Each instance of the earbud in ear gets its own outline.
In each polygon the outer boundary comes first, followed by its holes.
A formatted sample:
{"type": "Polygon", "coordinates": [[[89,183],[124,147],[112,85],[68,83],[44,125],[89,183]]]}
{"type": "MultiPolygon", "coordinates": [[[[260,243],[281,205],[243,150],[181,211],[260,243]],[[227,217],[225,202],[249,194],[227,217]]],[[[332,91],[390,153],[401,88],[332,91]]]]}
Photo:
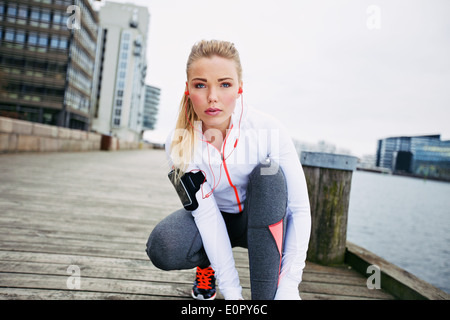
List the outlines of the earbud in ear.
{"type": "Polygon", "coordinates": [[[186,90],[185,93],[186,96],[190,95],[189,94],[189,90],[186,90]]]}
{"type": "Polygon", "coordinates": [[[238,94],[242,94],[243,93],[243,89],[240,87],[238,91],[238,94]]]}

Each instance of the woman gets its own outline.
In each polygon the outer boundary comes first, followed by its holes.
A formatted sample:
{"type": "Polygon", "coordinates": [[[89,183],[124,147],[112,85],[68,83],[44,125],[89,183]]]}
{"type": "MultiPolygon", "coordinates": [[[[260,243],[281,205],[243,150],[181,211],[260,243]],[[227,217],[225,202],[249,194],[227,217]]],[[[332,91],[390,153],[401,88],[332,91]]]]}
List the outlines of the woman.
{"type": "Polygon", "coordinates": [[[231,248],[237,246],[248,248],[249,256],[252,299],[300,299],[298,288],[304,267],[310,231],[310,210],[306,184],[301,164],[291,139],[281,124],[271,117],[243,105],[243,92],[242,69],[238,52],[232,43],[213,40],[196,43],[192,48],[187,64],[186,90],[181,103],[176,128],[168,137],[166,150],[172,170],[170,176],[185,207],[168,216],[153,229],[147,244],[147,253],[154,265],[163,270],[188,269],[197,267],[197,274],[192,293],[195,299],[215,299],[215,278],[225,299],[242,299],[242,291],[231,248]]]}

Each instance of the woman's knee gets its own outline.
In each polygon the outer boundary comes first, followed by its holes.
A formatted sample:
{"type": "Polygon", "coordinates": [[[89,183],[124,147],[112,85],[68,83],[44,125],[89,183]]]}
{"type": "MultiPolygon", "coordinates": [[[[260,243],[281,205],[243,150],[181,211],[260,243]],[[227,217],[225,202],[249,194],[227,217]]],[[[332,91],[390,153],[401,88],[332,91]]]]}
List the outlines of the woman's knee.
{"type": "Polygon", "coordinates": [[[287,200],[287,189],[285,176],[279,165],[272,161],[265,163],[260,164],[254,169],[250,175],[247,193],[247,208],[249,215],[249,227],[261,227],[270,225],[278,222],[284,218],[286,212],[287,200]],[[272,168],[268,171],[263,170],[268,168],[272,168]],[[271,174],[264,174],[269,172],[271,174]]]}
{"type": "Polygon", "coordinates": [[[203,245],[197,228],[191,214],[183,209],[181,209],[168,216],[155,226],[148,239],[146,251],[149,258],[156,267],[163,270],[173,270],[193,268],[198,263],[202,262],[206,256],[203,249],[203,245]]]}
{"type": "Polygon", "coordinates": [[[148,256],[154,265],[159,268],[165,270],[171,270],[172,255],[176,254],[177,250],[177,239],[180,236],[174,230],[181,230],[175,226],[183,222],[179,219],[183,219],[183,212],[179,212],[180,210],[168,216],[157,224],[152,231],[147,241],[146,250],[148,256]]]}
{"type": "Polygon", "coordinates": [[[287,194],[286,180],[284,174],[279,165],[275,161],[268,159],[268,161],[259,164],[254,168],[249,177],[249,183],[254,191],[266,193],[271,194],[276,193],[287,194]]]}
{"type": "Polygon", "coordinates": [[[171,268],[168,264],[170,261],[169,257],[166,255],[172,251],[170,247],[170,242],[165,236],[165,231],[157,225],[153,230],[150,235],[147,242],[146,247],[146,252],[149,258],[154,265],[158,268],[164,270],[171,270],[171,268]]]}

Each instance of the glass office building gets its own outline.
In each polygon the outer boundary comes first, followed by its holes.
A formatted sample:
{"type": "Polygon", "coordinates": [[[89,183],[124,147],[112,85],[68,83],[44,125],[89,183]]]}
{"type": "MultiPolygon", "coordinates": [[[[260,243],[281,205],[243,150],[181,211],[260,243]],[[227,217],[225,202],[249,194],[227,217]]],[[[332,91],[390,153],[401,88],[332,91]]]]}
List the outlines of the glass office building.
{"type": "Polygon", "coordinates": [[[378,141],[376,161],[376,166],[390,169],[395,172],[402,172],[420,176],[447,179],[450,179],[450,140],[442,141],[440,135],[427,135],[425,136],[415,136],[409,137],[405,136],[399,137],[391,137],[384,139],[378,141]]]}
{"type": "Polygon", "coordinates": [[[96,67],[98,71],[97,98],[94,103],[91,129],[100,133],[112,135],[123,141],[136,142],[142,139],[142,131],[145,130],[143,121],[144,115],[145,93],[145,80],[147,72],[147,39],[150,17],[148,8],[127,3],[106,2],[99,12],[100,25],[102,29],[99,44],[98,63],[96,67]]]}
{"type": "Polygon", "coordinates": [[[155,129],[155,127],[157,120],[158,108],[159,106],[161,89],[150,85],[146,85],[145,88],[144,116],[143,123],[144,130],[151,130],[155,129]]]}
{"type": "Polygon", "coordinates": [[[0,0],[0,115],[29,121],[84,130],[89,130],[93,84],[96,46],[97,48],[98,16],[88,0],[0,0]]]}

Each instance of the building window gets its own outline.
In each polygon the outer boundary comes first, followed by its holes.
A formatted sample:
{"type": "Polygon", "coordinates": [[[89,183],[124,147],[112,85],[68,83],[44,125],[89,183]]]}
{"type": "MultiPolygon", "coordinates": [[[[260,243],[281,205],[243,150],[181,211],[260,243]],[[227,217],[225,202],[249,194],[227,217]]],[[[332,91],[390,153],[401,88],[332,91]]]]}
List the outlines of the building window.
{"type": "Polygon", "coordinates": [[[47,47],[48,41],[48,36],[44,34],[41,34],[39,37],[38,45],[42,47],[47,47]]]}
{"type": "Polygon", "coordinates": [[[55,12],[53,15],[53,25],[60,25],[62,21],[62,17],[60,13],[55,12]]]}
{"type": "Polygon", "coordinates": [[[42,11],[41,16],[41,21],[44,22],[50,22],[50,12],[46,10],[44,11],[42,11]]]}
{"type": "Polygon", "coordinates": [[[28,15],[28,12],[27,7],[21,6],[20,8],[19,6],[18,15],[16,15],[20,18],[25,19],[27,19],[28,15]]]}
{"type": "Polygon", "coordinates": [[[67,41],[66,39],[62,39],[62,37],[59,41],[59,49],[65,50],[66,48],[67,50],[67,41]]]}
{"type": "Polygon", "coordinates": [[[47,28],[49,28],[49,24],[51,20],[50,17],[50,11],[46,10],[42,10],[40,19],[41,23],[40,22],[40,27],[47,28]]]}
{"type": "Polygon", "coordinates": [[[14,30],[12,29],[6,29],[5,36],[5,41],[13,42],[14,40],[14,30]]]}
{"type": "Polygon", "coordinates": [[[41,21],[44,22],[50,22],[50,11],[46,10],[43,10],[41,14],[41,21]]]}
{"type": "Polygon", "coordinates": [[[11,3],[8,7],[7,12],[7,16],[11,17],[15,17],[17,13],[17,9],[16,5],[12,4],[11,3]]]}
{"type": "Polygon", "coordinates": [[[9,4],[7,11],[7,21],[10,22],[14,23],[16,19],[17,11],[17,6],[13,4],[9,4]]]}
{"type": "Polygon", "coordinates": [[[28,11],[27,7],[21,6],[20,8],[19,6],[17,17],[17,24],[25,25],[27,22],[28,15],[28,11]]]}
{"type": "Polygon", "coordinates": [[[17,43],[24,44],[25,42],[25,32],[21,31],[16,31],[16,37],[15,39],[17,43]]]}
{"type": "Polygon", "coordinates": [[[59,45],[59,41],[58,37],[54,36],[52,36],[50,43],[50,48],[54,49],[58,49],[59,45]]]}
{"type": "Polygon", "coordinates": [[[61,26],[67,26],[67,21],[69,17],[67,16],[62,16],[61,21],[61,26]]]}
{"type": "Polygon", "coordinates": [[[67,40],[64,38],[53,35],[50,40],[50,41],[49,45],[51,49],[58,50],[66,50],[67,48],[67,40]]]}
{"type": "Polygon", "coordinates": [[[61,29],[61,26],[66,26],[67,17],[65,17],[58,12],[54,12],[53,14],[52,21],[52,27],[57,30],[61,29]]]}
{"type": "Polygon", "coordinates": [[[37,27],[39,23],[40,13],[40,11],[36,9],[31,9],[30,16],[30,25],[33,26],[37,27]]]}
{"type": "Polygon", "coordinates": [[[38,35],[35,33],[30,33],[28,37],[28,44],[31,45],[37,45],[38,39],[38,35]]]}
{"type": "Polygon", "coordinates": [[[40,17],[40,11],[36,9],[31,9],[31,13],[30,17],[32,20],[39,21],[40,17]]]}

